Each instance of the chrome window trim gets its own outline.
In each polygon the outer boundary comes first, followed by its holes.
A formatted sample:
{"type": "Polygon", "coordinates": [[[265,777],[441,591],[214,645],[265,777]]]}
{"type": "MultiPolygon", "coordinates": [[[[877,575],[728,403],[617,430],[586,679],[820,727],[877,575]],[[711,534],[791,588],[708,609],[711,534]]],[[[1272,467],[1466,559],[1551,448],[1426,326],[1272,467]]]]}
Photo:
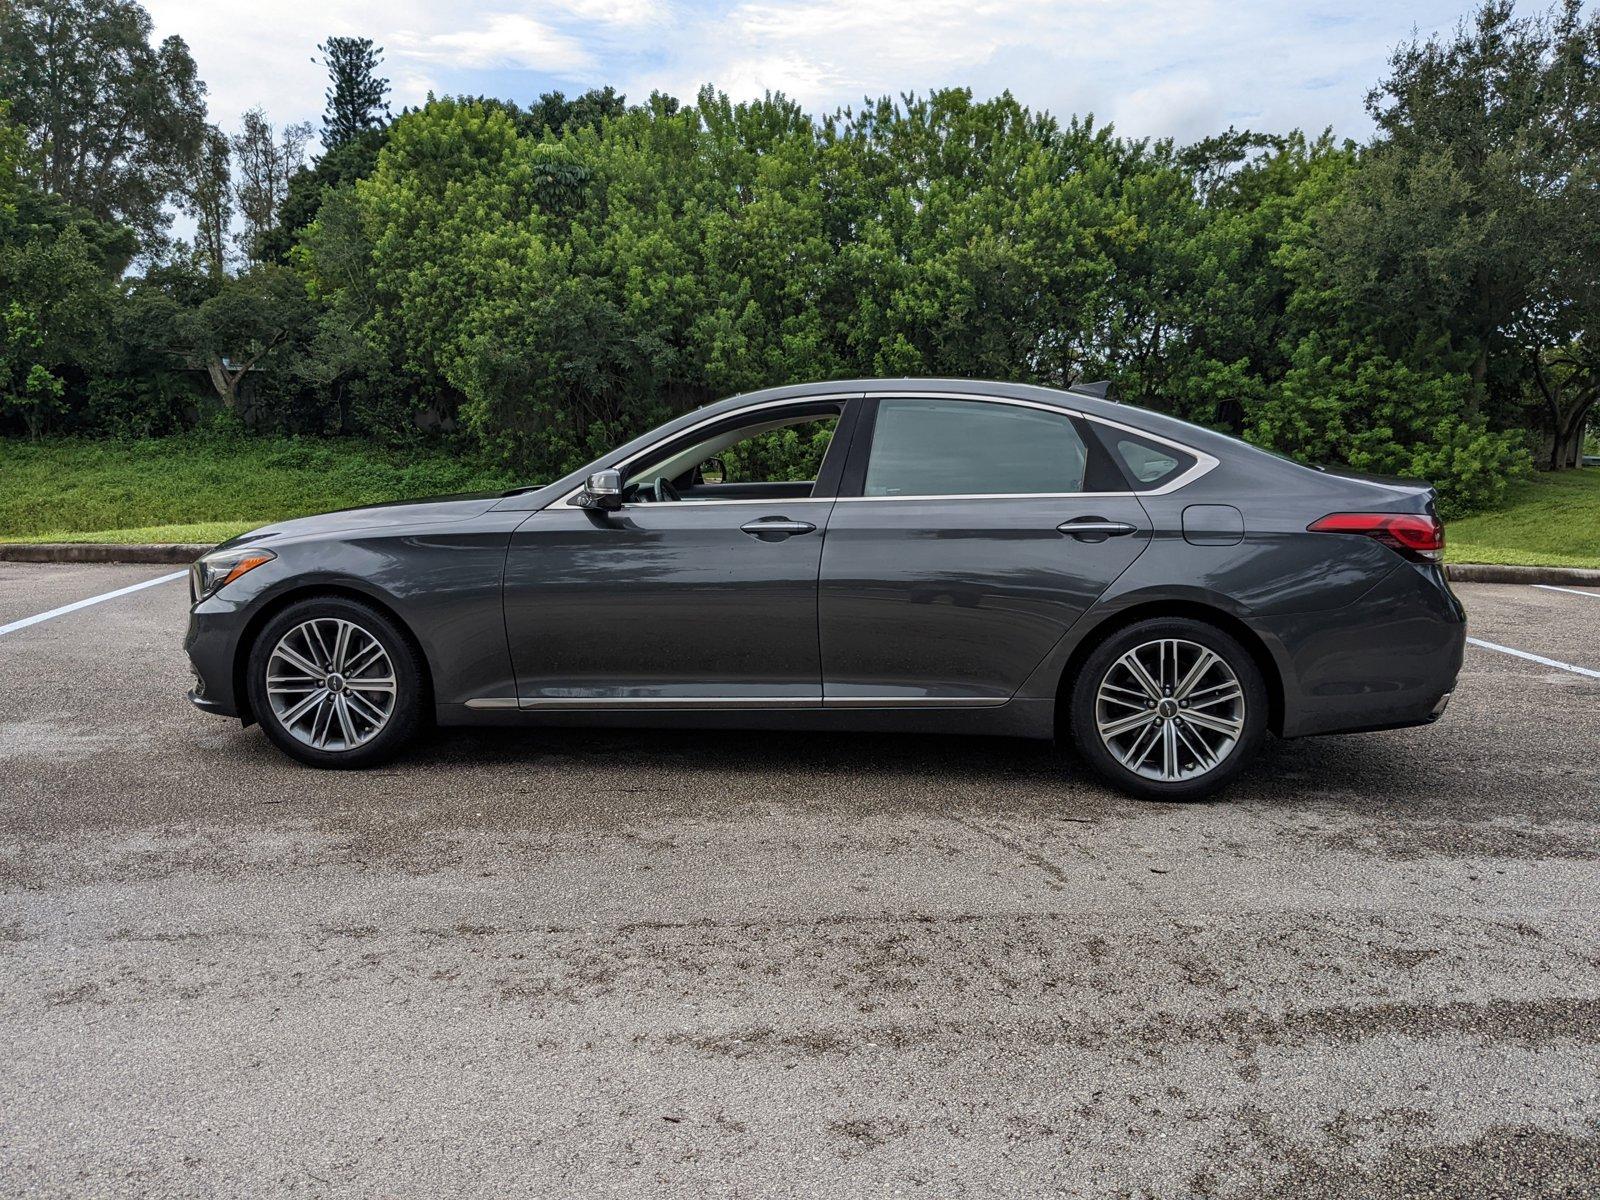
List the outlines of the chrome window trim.
{"type": "MultiPolygon", "coordinates": [[[[927,494],[904,496],[857,496],[675,501],[672,505],[798,504],[914,501],[1061,499],[1164,496],[1189,485],[1220,465],[1218,458],[1184,443],[1112,419],[1056,404],[984,393],[911,390],[831,393],[767,401],[712,416],[659,440],[607,469],[623,470],[667,443],[718,422],[773,408],[864,399],[953,399],[1020,406],[1077,418],[1131,434],[1174,449],[1195,458],[1195,465],[1161,487],[1143,491],[955,494],[927,494]]],[[[546,507],[569,506],[585,488],[581,484],[546,507]]],[[[633,502],[621,507],[654,507],[649,503],[633,502]]]]}
{"type": "MultiPolygon", "coordinates": [[[[842,403],[854,399],[863,399],[866,393],[854,391],[841,393],[828,393],[768,401],[713,415],[662,438],[611,467],[603,468],[624,471],[629,466],[652,453],[660,447],[707,426],[772,408],[791,407],[834,402],[842,403]]],[[[708,504],[773,503],[773,500],[756,499],[752,500],[694,500],[670,502],[675,505],[686,504],[708,504]]],[[[586,489],[583,483],[570,492],[546,505],[546,509],[561,505],[569,505],[586,489]]],[[[834,497],[808,498],[780,500],[783,504],[832,502],[834,497]]],[[[624,504],[622,508],[637,507],[650,507],[650,503],[640,504],[624,504]]]]}
{"type": "Polygon", "coordinates": [[[1090,492],[1004,493],[962,494],[958,493],[899,496],[858,496],[837,498],[843,502],[859,502],[954,500],[1087,498],[1160,496],[1176,491],[1200,478],[1219,465],[1219,460],[1206,452],[1157,434],[1080,410],[1026,399],[983,393],[936,392],[912,390],[872,392],[868,396],[879,399],[956,399],[1027,407],[1077,418],[1128,433],[1170,447],[1194,458],[1194,466],[1159,488],[1138,491],[1090,492]]]}

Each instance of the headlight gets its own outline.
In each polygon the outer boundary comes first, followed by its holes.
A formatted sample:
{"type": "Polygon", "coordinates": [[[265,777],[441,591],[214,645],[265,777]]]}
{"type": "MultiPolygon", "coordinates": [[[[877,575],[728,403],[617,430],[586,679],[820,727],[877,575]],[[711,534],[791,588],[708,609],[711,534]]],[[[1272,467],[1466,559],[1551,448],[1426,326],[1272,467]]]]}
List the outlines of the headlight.
{"type": "Polygon", "coordinates": [[[235,579],[276,557],[272,551],[257,547],[242,546],[208,552],[193,564],[191,571],[191,586],[195,600],[204,599],[235,579]]]}

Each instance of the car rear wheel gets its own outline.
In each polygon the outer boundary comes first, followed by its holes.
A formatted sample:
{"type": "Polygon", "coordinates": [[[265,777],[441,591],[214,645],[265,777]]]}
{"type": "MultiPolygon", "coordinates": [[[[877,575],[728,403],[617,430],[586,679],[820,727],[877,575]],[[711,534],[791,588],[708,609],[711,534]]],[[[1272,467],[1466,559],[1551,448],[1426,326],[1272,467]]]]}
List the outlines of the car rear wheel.
{"type": "Polygon", "coordinates": [[[342,597],[317,597],[294,603],[273,618],[255,639],[246,671],[252,707],[265,732],[278,747],[301,762],[319,767],[352,768],[370,766],[393,757],[412,739],[423,719],[423,675],[410,641],[391,619],[368,605],[342,597]]]}
{"type": "Polygon", "coordinates": [[[1256,753],[1264,736],[1268,706],[1266,689],[1256,662],[1237,640],[1217,627],[1189,618],[1155,618],[1115,632],[1091,652],[1073,687],[1069,720],[1074,743],[1093,769],[1122,791],[1146,799],[1188,800],[1210,795],[1234,778],[1256,753]]]}

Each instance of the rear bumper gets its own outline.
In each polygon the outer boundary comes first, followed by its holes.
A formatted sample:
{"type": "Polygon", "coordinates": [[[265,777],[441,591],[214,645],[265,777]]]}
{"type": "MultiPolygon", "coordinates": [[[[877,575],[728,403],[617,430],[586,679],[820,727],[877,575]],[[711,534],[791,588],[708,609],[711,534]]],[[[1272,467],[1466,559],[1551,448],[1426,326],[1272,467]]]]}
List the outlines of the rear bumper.
{"type": "Polygon", "coordinates": [[[1438,567],[1401,564],[1356,602],[1332,612],[1293,614],[1260,622],[1283,648],[1288,659],[1284,673],[1284,737],[1396,728],[1431,723],[1445,711],[1463,661],[1466,634],[1465,614],[1438,567]]]}

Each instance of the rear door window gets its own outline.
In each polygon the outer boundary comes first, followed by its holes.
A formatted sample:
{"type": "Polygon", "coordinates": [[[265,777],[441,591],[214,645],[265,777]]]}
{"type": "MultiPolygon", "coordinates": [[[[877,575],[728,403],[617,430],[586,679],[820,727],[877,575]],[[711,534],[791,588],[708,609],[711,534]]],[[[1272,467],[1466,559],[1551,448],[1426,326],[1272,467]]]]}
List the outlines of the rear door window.
{"type": "Polygon", "coordinates": [[[866,497],[1050,494],[1082,492],[1087,458],[1085,445],[1070,415],[1024,406],[982,401],[886,397],[879,404],[863,491],[866,497]]]}

